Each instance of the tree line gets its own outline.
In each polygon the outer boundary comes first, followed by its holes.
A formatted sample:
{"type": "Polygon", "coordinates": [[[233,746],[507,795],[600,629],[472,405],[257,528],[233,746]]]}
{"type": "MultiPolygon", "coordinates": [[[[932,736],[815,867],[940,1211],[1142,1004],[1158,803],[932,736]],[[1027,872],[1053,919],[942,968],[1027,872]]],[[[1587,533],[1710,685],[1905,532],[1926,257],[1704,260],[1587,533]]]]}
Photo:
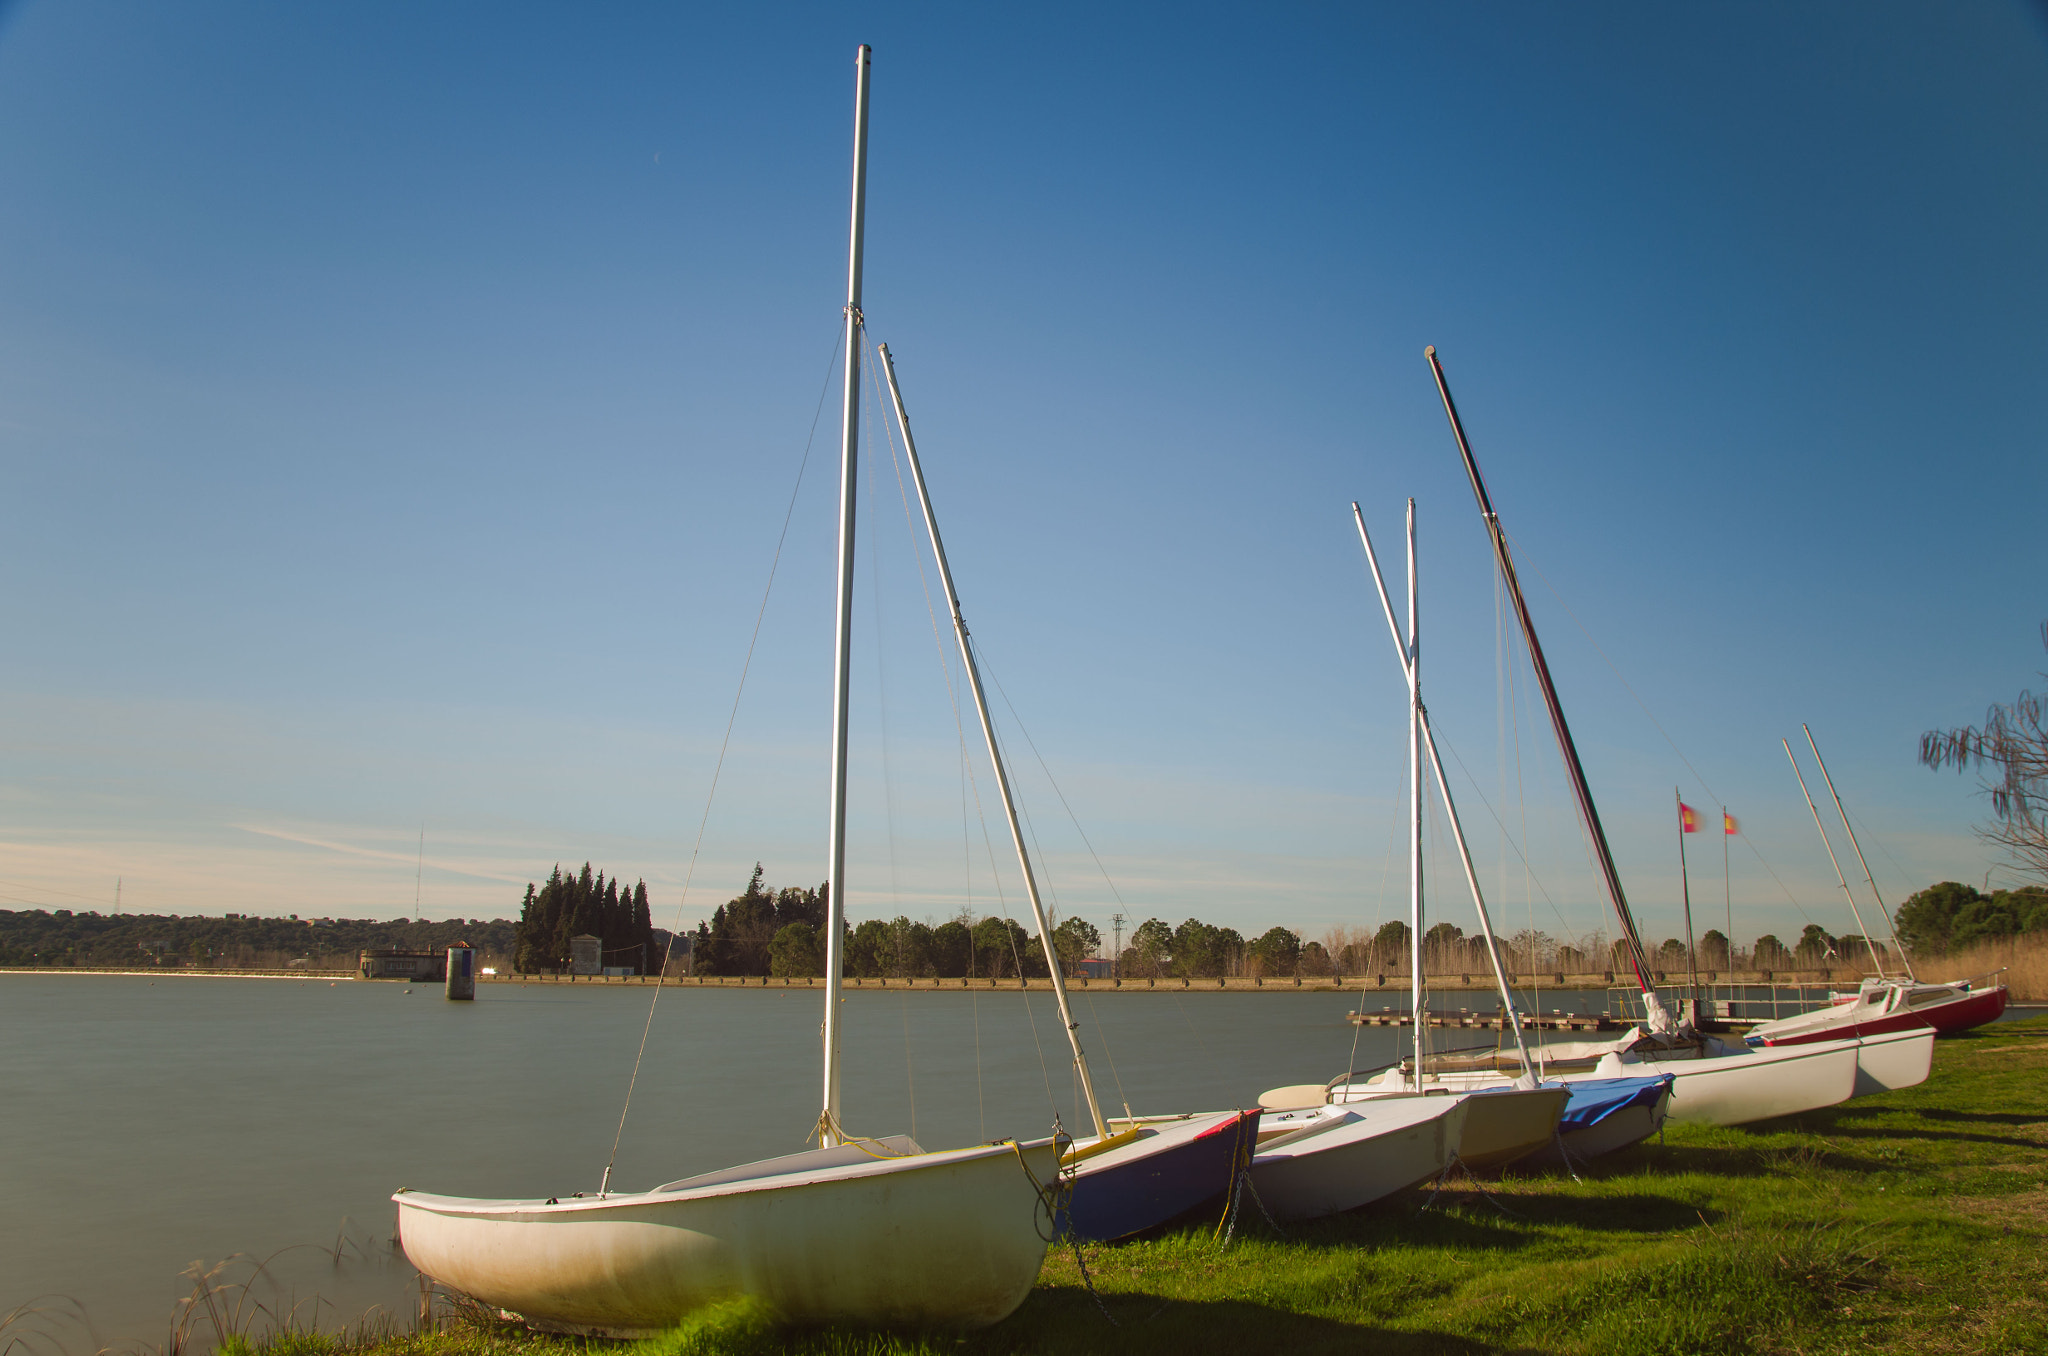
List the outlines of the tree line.
{"type": "MultiPolygon", "coordinates": [[[[922,977],[1045,977],[1049,972],[1038,938],[1013,919],[965,914],[934,925],[900,916],[891,920],[867,920],[848,928],[844,944],[844,973],[855,978],[922,977]]],[[[798,977],[823,975],[829,886],[771,888],[764,883],[764,869],[758,862],[744,891],[700,924],[694,942],[696,972],[704,975],[798,977]]],[[[1082,919],[1068,917],[1054,929],[1054,942],[1067,974],[1100,948],[1099,931],[1082,919]]]]}
{"type": "MultiPolygon", "coordinates": [[[[1117,974],[1132,979],[1406,974],[1411,963],[1410,926],[1396,919],[1373,929],[1330,928],[1321,939],[1306,940],[1295,930],[1276,926],[1248,940],[1234,929],[1190,918],[1174,926],[1154,916],[1134,927],[1116,961],[1117,974]]],[[[935,924],[902,917],[849,924],[845,942],[845,974],[851,978],[1046,977],[1047,965],[1035,934],[1011,918],[965,914],[935,924]]],[[[770,888],[758,863],[745,889],[699,925],[694,939],[696,972],[703,975],[801,977],[823,975],[827,886],[770,888]]],[[[1989,936],[2048,927],[2048,892],[2037,888],[1983,895],[1952,882],[1914,895],[1898,913],[1901,937],[1914,950],[1938,951],[1989,936]]],[[[1835,935],[1810,922],[1789,942],[1767,932],[1742,948],[1717,929],[1705,930],[1696,943],[1696,961],[1682,940],[1668,937],[1648,951],[1652,967],[1670,977],[1696,963],[1702,970],[1780,970],[1867,966],[1872,944],[1854,933],[1835,935]]],[[[1503,968],[1511,973],[1622,974],[1630,970],[1625,945],[1598,932],[1569,941],[1528,928],[1495,940],[1503,968]]],[[[1491,972],[1484,938],[1447,921],[1426,929],[1422,948],[1425,973],[1481,976],[1491,972]]],[[[1053,937],[1066,975],[1078,974],[1081,960],[1102,957],[1103,939],[1097,927],[1076,916],[1059,921],[1053,937]]],[[[1896,949],[1879,940],[1874,946],[1888,968],[1898,963],[1896,949]]]]}
{"type": "Polygon", "coordinates": [[[279,917],[249,915],[193,916],[60,910],[0,911],[0,966],[171,967],[275,969],[300,961],[313,968],[352,968],[361,949],[439,951],[457,942],[473,945],[488,959],[510,953],[515,925],[510,919],[391,920],[279,917]]]}

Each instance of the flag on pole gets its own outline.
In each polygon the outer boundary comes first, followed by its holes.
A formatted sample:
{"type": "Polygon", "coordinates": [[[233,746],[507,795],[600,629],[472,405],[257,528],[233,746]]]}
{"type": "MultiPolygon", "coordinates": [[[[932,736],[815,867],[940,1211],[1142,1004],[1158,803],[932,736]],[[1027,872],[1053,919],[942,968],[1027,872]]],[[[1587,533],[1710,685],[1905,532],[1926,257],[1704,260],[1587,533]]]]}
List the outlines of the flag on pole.
{"type": "Polygon", "coordinates": [[[1738,833],[1737,821],[1724,810],[1723,814],[1724,826],[1724,835],[1733,836],[1738,833]]]}
{"type": "Polygon", "coordinates": [[[1699,825],[1697,813],[1690,807],[1679,801],[1679,810],[1682,832],[1687,833],[1697,832],[1699,825]]]}

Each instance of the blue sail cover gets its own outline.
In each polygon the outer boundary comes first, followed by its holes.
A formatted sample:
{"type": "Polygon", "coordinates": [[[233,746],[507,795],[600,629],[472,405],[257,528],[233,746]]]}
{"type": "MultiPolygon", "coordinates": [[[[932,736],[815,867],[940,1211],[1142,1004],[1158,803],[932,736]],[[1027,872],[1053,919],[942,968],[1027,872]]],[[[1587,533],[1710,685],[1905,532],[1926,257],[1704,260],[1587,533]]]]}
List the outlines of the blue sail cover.
{"type": "Polygon", "coordinates": [[[1558,1126],[1558,1133],[1565,1134],[1589,1128],[1628,1108],[1654,1106],[1674,1079],[1671,1073],[1645,1076],[1590,1080],[1572,1080],[1547,1085],[1567,1087],[1569,1096],[1558,1126]]]}

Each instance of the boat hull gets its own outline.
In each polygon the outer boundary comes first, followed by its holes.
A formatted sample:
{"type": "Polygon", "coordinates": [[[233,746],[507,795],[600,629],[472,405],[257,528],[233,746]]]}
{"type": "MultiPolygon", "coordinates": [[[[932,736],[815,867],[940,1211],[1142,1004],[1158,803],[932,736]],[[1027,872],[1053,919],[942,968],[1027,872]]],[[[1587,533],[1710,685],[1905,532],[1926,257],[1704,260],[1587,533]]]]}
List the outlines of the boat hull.
{"type": "MultiPolygon", "coordinates": [[[[1060,1226],[1082,1240],[1108,1241],[1151,1228],[1226,1192],[1253,1150],[1261,1113],[1256,1109],[1193,1117],[1185,1121],[1146,1125],[1146,1137],[1079,1161],[1074,1169],[1071,1194],[1060,1213],[1060,1226]]],[[[1077,1152],[1086,1153],[1086,1142],[1076,1146],[1077,1152]]]]}
{"type": "Polygon", "coordinates": [[[1858,1065],[1858,1042],[1846,1041],[1778,1049],[1761,1049],[1693,1059],[1646,1060],[1626,1066],[1629,1071],[1653,1071],[1675,1075],[1668,1115],[1672,1121],[1730,1126],[1808,1112],[1844,1102],[1855,1094],[1858,1065]]]}
{"type": "Polygon", "coordinates": [[[1560,1117],[1570,1096],[1567,1088],[1554,1086],[1526,1089],[1509,1087],[1471,1092],[1457,1157],[1462,1164],[1476,1172],[1500,1169],[1554,1142],[1560,1117]]]}
{"type": "Polygon", "coordinates": [[[708,1305],[748,1296],[791,1322],[889,1323],[968,1328],[993,1324],[1014,1311],[1034,1284],[1050,1234],[1042,1192],[1056,1171],[1054,1147],[1047,1143],[1019,1149],[1010,1144],[845,1165],[842,1150],[815,1151],[762,1165],[769,1172],[713,1174],[727,1180],[655,1192],[558,1201],[474,1201],[409,1192],[397,1193],[400,1241],[411,1263],[431,1279],[541,1327],[625,1337],[661,1331],[708,1305]],[[805,1166],[836,1153],[842,1157],[829,1167],[805,1166]]]}
{"type": "MultiPolygon", "coordinates": [[[[1632,1033],[1604,1049],[1575,1044],[1564,1053],[1591,1066],[1564,1072],[1553,1063],[1542,1066],[1545,1085],[1669,1074],[1673,1077],[1667,1119],[1718,1125],[1735,1125],[1815,1110],[1845,1101],[1857,1093],[1860,1043],[1853,1040],[1779,1048],[1751,1048],[1709,1043],[1710,1048],[1684,1047],[1660,1056],[1640,1050],[1641,1041],[1632,1033]]],[[[1494,1071],[1440,1074],[1443,1085],[1458,1091],[1512,1085],[1514,1074],[1494,1071]]]]}
{"type": "Polygon", "coordinates": [[[1755,1044],[1774,1047],[1883,1035],[1895,1032],[1930,1029],[1939,1034],[1952,1034],[1996,1021],[2004,1013],[2008,999],[2007,987],[2001,985],[1982,991],[1970,991],[1957,998],[1913,1006],[1909,1005],[1859,1016],[1866,1004],[1853,1001],[1811,1013],[1759,1026],[1748,1037],[1755,1044]]]}
{"type": "Polygon", "coordinates": [[[1568,1166],[1642,1142],[1661,1128],[1668,1115],[1672,1080],[1667,1074],[1646,1077],[1579,1081],[1565,1085],[1571,1095],[1558,1128],[1557,1143],[1522,1160],[1525,1166],[1568,1166]]]}
{"type": "Polygon", "coordinates": [[[1441,1174],[1458,1154],[1470,1097],[1427,1095],[1304,1109],[1270,1117],[1264,1128],[1287,1127],[1272,1135],[1253,1158],[1250,1175],[1261,1205],[1280,1222],[1321,1217],[1357,1208],[1441,1174]]]}
{"type": "Polygon", "coordinates": [[[1876,1034],[1860,1040],[1857,1055],[1857,1072],[1854,1095],[1860,1097],[1917,1085],[1929,1077],[1936,1031],[1924,1028],[1876,1034]]]}

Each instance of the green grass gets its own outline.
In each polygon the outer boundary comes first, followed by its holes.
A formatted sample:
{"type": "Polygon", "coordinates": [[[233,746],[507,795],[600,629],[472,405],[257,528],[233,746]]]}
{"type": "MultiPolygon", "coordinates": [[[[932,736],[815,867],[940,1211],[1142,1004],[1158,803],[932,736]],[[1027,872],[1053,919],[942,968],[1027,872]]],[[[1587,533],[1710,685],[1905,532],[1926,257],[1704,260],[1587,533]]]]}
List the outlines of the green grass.
{"type": "MultiPolygon", "coordinates": [[[[1038,1286],[1017,1314],[994,1328],[969,1335],[780,1328],[746,1305],[718,1311],[641,1348],[649,1356],[748,1356],[776,1351],[838,1356],[1043,1353],[1335,1352],[1448,1353],[2048,1352],[2048,1018],[1941,1041],[1927,1084],[1809,1115],[1742,1129],[1673,1127],[1664,1139],[1597,1161],[1583,1178],[1541,1173],[1445,1189],[1425,1212],[1426,1192],[1411,1192],[1350,1215],[1274,1232],[1258,1221],[1222,1246],[1211,1223],[1083,1252],[1099,1303],[1085,1288],[1071,1248],[1050,1252],[1038,1286]]],[[[370,1344],[374,1356],[568,1356],[586,1343],[473,1324],[370,1344]]],[[[348,1343],[299,1334],[260,1348],[262,1356],[336,1356],[348,1343]]]]}

